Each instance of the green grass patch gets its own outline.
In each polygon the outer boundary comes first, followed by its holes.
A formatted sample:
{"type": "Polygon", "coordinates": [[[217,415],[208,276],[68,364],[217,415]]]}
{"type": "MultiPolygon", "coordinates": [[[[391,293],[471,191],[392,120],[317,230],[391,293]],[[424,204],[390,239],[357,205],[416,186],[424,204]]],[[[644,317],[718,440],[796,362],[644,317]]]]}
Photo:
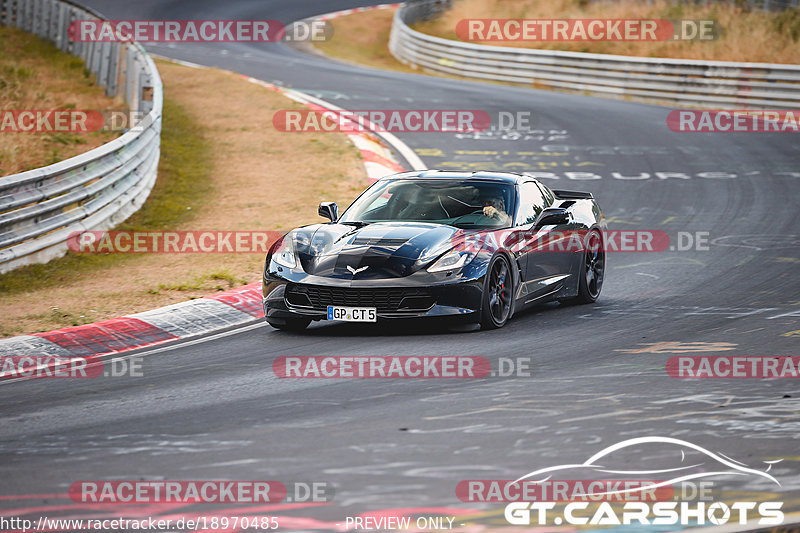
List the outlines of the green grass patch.
{"type": "MultiPolygon", "coordinates": [[[[210,182],[212,167],[210,155],[212,150],[210,143],[202,136],[203,128],[175,100],[165,97],[164,104],[161,150],[157,182],[144,206],[116,229],[132,231],[155,231],[175,228],[179,224],[189,221],[197,208],[205,204],[212,189],[210,182]]],[[[0,293],[7,295],[43,288],[66,284],[78,277],[102,269],[118,268],[140,257],[134,254],[76,254],[69,252],[65,256],[43,264],[25,266],[0,276],[0,293]]]]}
{"type": "MultiPolygon", "coordinates": [[[[62,52],[51,43],[34,35],[12,27],[0,26],[0,106],[3,110],[92,109],[109,109],[121,107],[121,100],[107,97],[103,88],[97,85],[95,76],[91,75],[84,65],[83,60],[62,52]]],[[[102,130],[77,134],[63,134],[49,135],[44,133],[26,132],[0,134],[0,177],[44,166],[72,157],[111,140],[118,136],[118,132],[102,130]]]]}
{"type": "Polygon", "coordinates": [[[187,281],[172,283],[160,283],[157,290],[152,289],[148,291],[152,294],[160,294],[161,291],[196,291],[200,290],[205,291],[210,290],[223,291],[247,284],[247,280],[237,277],[226,269],[222,269],[210,273],[197,276],[187,281]]]}
{"type": "Polygon", "coordinates": [[[313,46],[325,55],[347,61],[372,67],[408,73],[413,73],[417,71],[396,60],[389,50],[388,46],[394,10],[372,10],[335,19],[332,23],[335,29],[333,38],[325,41],[313,43],[313,46]]]}
{"type": "Polygon", "coordinates": [[[37,69],[29,65],[23,65],[19,64],[22,58],[28,59],[35,62],[37,66],[46,65],[47,69],[46,76],[59,72],[62,79],[76,80],[75,72],[79,73],[83,85],[89,87],[96,87],[95,78],[85,65],[82,59],[68,54],[61,51],[51,43],[32,34],[14,27],[0,26],[0,80],[0,94],[3,98],[5,105],[9,104],[8,98],[12,103],[30,87],[25,87],[26,82],[37,76],[37,69]]]}

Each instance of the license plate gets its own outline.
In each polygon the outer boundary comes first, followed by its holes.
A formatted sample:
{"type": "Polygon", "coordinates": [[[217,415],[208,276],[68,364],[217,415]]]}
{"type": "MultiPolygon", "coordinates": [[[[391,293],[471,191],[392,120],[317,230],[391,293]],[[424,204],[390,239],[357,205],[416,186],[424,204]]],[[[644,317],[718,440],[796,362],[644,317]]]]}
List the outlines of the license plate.
{"type": "Polygon", "coordinates": [[[376,322],[376,308],[362,307],[327,306],[327,320],[337,320],[351,322],[376,322]]]}

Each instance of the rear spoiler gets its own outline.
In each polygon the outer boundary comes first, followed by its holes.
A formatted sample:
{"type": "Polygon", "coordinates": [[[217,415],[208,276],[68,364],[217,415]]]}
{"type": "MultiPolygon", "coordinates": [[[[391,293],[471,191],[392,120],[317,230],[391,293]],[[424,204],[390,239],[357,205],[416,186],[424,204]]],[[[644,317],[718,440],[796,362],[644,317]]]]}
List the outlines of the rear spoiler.
{"type": "Polygon", "coordinates": [[[594,199],[592,193],[588,192],[573,191],[563,190],[551,190],[559,199],[594,199]]]}

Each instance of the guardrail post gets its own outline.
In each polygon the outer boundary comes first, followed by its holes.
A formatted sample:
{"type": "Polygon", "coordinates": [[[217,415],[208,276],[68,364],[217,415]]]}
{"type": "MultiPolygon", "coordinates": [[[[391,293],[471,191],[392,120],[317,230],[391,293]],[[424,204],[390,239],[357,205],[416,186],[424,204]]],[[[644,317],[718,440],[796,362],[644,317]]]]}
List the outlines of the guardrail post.
{"type": "MultiPolygon", "coordinates": [[[[83,57],[83,47],[86,44],[77,40],[73,40],[69,35],[69,23],[67,26],[67,34],[68,52],[77,57],[83,57]]],[[[70,23],[78,21],[79,17],[79,12],[74,8],[71,5],[68,9],[69,15],[69,19],[70,23]]]]}
{"type": "Polygon", "coordinates": [[[69,11],[66,5],[59,2],[57,3],[58,9],[58,14],[56,28],[56,37],[55,39],[57,47],[63,52],[68,52],[68,28],[69,22],[68,17],[69,11]]]}
{"type": "Polygon", "coordinates": [[[140,86],[139,95],[140,99],[139,106],[139,110],[142,115],[149,113],[153,109],[154,87],[153,80],[150,74],[145,69],[141,69],[139,76],[139,88],[140,86]]]}
{"type": "Polygon", "coordinates": [[[59,12],[60,14],[59,3],[55,0],[48,0],[48,10],[49,12],[47,28],[47,38],[58,46],[58,34],[59,12]]]}
{"type": "Polygon", "coordinates": [[[104,45],[106,44],[105,42],[93,41],[92,54],[90,60],[90,69],[93,74],[98,75],[101,67],[103,52],[104,45]]]}
{"type": "Polygon", "coordinates": [[[128,104],[130,110],[140,110],[139,75],[139,67],[138,52],[131,49],[129,49],[128,56],[127,82],[128,88],[128,104]]]}
{"type": "Polygon", "coordinates": [[[42,37],[41,31],[42,23],[43,11],[42,7],[43,0],[32,0],[33,7],[32,26],[32,31],[36,36],[42,37]]]}
{"type": "Polygon", "coordinates": [[[34,34],[40,37],[44,37],[42,33],[43,19],[44,12],[43,7],[43,0],[33,0],[34,11],[32,19],[32,25],[34,34]]]}
{"type": "Polygon", "coordinates": [[[98,53],[99,57],[97,66],[96,81],[99,86],[104,86],[108,76],[110,64],[111,42],[101,42],[98,47],[98,53]]]}
{"type": "Polygon", "coordinates": [[[125,92],[124,97],[126,102],[131,102],[131,85],[130,81],[132,66],[132,58],[133,54],[130,47],[124,47],[124,62],[121,61],[120,68],[121,66],[121,83],[124,83],[124,90],[125,92]]]}
{"type": "Polygon", "coordinates": [[[87,66],[89,70],[92,74],[97,74],[97,69],[98,62],[100,55],[100,51],[101,43],[97,41],[93,40],[88,42],[88,49],[87,66]]]}
{"type": "Polygon", "coordinates": [[[106,87],[106,95],[112,97],[117,96],[119,62],[120,48],[121,50],[120,44],[116,42],[109,43],[109,49],[107,75],[102,84],[106,87]]]}
{"type": "Polygon", "coordinates": [[[37,28],[38,4],[38,0],[29,0],[29,15],[26,20],[27,26],[27,31],[36,34],[37,28]]]}
{"type": "Polygon", "coordinates": [[[2,20],[4,25],[8,26],[12,25],[10,23],[11,18],[10,13],[11,4],[11,0],[0,0],[0,20],[2,20]]]}
{"type": "Polygon", "coordinates": [[[90,41],[81,41],[81,56],[88,70],[91,71],[91,62],[95,45],[95,41],[88,40],[90,41]]]}
{"type": "Polygon", "coordinates": [[[38,0],[39,6],[39,30],[38,34],[41,38],[45,39],[49,38],[49,0],[38,0]]]}
{"type": "Polygon", "coordinates": [[[30,32],[31,30],[30,22],[32,18],[32,0],[22,0],[22,5],[23,7],[21,11],[22,16],[20,17],[19,24],[19,28],[24,30],[30,32]]]}
{"type": "Polygon", "coordinates": [[[53,4],[53,0],[42,0],[43,4],[42,7],[43,11],[42,22],[42,38],[44,38],[53,41],[52,26],[52,18],[54,14],[53,4]]]}

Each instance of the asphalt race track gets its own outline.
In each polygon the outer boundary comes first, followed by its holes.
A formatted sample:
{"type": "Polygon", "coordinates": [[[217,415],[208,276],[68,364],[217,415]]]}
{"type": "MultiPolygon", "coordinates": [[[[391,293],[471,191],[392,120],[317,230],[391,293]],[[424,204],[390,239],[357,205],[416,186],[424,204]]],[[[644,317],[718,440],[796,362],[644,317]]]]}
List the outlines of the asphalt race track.
{"type": "MultiPolygon", "coordinates": [[[[281,333],[263,325],[142,353],[144,377],[95,380],[39,380],[0,384],[0,477],[0,508],[7,514],[120,514],[119,509],[69,511],[63,495],[75,480],[201,479],[323,481],[336,487],[331,504],[274,507],[289,530],[337,530],[348,515],[392,509],[418,514],[469,512],[455,523],[505,525],[502,503],[461,503],[454,492],[459,480],[515,479],[534,469],[583,461],[603,448],[626,439],[656,435],[684,439],[762,470],[763,461],[783,459],[769,470],[781,486],[763,479],[720,477],[713,486],[718,499],[782,500],[784,512],[800,511],[800,390],[796,379],[673,379],[663,366],[674,355],[798,356],[800,332],[800,144],[792,133],[675,133],[666,128],[668,107],[368,69],[300,52],[283,44],[221,44],[211,45],[151,45],[148,50],[161,55],[227,69],[306,92],[348,109],[470,109],[532,112],[534,132],[495,132],[490,135],[418,133],[397,133],[431,168],[530,171],[553,188],[591,191],[603,207],[611,229],[662,230],[676,247],[678,232],[707,232],[708,248],[647,253],[610,253],[603,292],[597,305],[574,307],[548,305],[515,317],[502,330],[464,332],[421,323],[369,326],[314,323],[304,334],[281,333]],[[532,377],[467,380],[281,380],[271,371],[274,358],[291,355],[475,355],[490,358],[531,358],[532,377]]],[[[85,3],[111,19],[277,19],[285,22],[374,2],[345,1],[235,0],[219,1],[92,0],[85,3]]],[[[674,467],[667,453],[631,458],[631,464],[654,469],[674,467]]],[[[151,507],[146,514],[165,513],[167,508],[151,507]]]]}

